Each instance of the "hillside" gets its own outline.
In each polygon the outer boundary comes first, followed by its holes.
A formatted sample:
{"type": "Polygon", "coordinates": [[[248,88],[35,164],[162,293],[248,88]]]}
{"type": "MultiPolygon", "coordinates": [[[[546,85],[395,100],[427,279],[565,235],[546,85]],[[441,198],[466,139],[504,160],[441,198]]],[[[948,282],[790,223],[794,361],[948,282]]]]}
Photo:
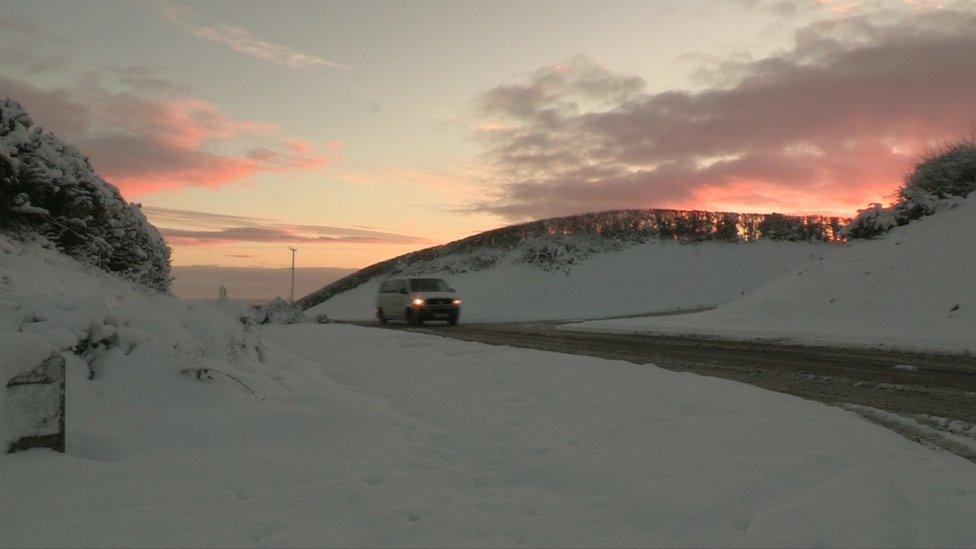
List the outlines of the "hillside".
{"type": "Polygon", "coordinates": [[[36,125],[16,101],[0,98],[0,232],[26,239],[41,238],[68,255],[156,290],[167,290],[170,282],[170,250],[155,227],[148,223],[138,204],[128,203],[116,188],[95,173],[87,158],[77,149],[36,125]]]}
{"type": "MultiPolygon", "coordinates": [[[[483,345],[421,335],[337,325],[252,326],[239,322],[244,310],[230,302],[218,308],[151,292],[43,247],[0,239],[0,372],[12,367],[11,341],[51,347],[67,359],[67,452],[61,455],[42,448],[0,457],[0,545],[5,546],[531,546],[815,546],[971,546],[976,540],[976,479],[971,462],[923,446],[843,410],[733,382],[594,358],[483,345]]],[[[6,402],[0,402],[0,414],[12,413],[6,402]]]]}
{"type": "Polygon", "coordinates": [[[854,240],[827,256],[754,292],[711,311],[678,317],[607,320],[576,325],[576,329],[636,332],[694,333],[734,338],[776,339],[827,344],[852,344],[917,349],[976,352],[976,293],[972,290],[976,275],[976,196],[971,196],[948,209],[892,229],[877,240],[854,240]]]}
{"type": "Polygon", "coordinates": [[[627,210],[595,213],[542,220],[493,230],[445,245],[422,250],[374,264],[302,298],[299,305],[342,318],[366,318],[372,315],[372,295],[378,280],[395,275],[435,274],[447,278],[464,294],[466,319],[517,319],[581,318],[712,306],[753,289],[765,281],[825,253],[847,219],[836,218],[669,210],[627,210]],[[690,296],[677,281],[684,279],[698,284],[698,297],[690,296]]]}
{"type": "MultiPolygon", "coordinates": [[[[835,246],[826,243],[767,241],[740,243],[703,242],[690,244],[655,241],[622,245],[577,256],[567,252],[556,257],[570,257],[553,270],[523,260],[527,252],[532,256],[538,248],[567,250],[590,249],[578,239],[562,239],[563,246],[546,246],[549,242],[529,241],[508,252],[496,251],[492,267],[455,274],[435,262],[417,264],[404,272],[410,274],[428,274],[445,278],[460,294],[464,302],[462,315],[465,321],[491,321],[580,319],[701,309],[717,305],[757,289],[772,280],[831,253],[835,246]]],[[[306,311],[307,315],[325,313],[332,319],[361,320],[374,318],[374,298],[381,278],[377,277],[306,311]]],[[[461,263],[469,256],[457,255],[450,258],[461,263]]]]}

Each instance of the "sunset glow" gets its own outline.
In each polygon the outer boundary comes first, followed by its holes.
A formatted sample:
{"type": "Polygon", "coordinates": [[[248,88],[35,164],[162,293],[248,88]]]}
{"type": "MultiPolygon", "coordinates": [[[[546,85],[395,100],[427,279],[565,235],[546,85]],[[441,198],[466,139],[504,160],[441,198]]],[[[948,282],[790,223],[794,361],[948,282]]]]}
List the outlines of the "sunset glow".
{"type": "Polygon", "coordinates": [[[850,216],[871,202],[887,202],[909,168],[929,146],[967,132],[976,116],[976,42],[967,23],[976,17],[971,5],[928,2],[817,1],[709,4],[682,2],[612,3],[294,3],[284,9],[276,3],[16,3],[0,21],[0,41],[19,53],[0,60],[0,94],[18,99],[40,124],[79,148],[102,175],[143,207],[174,249],[174,264],[280,268],[289,262],[288,245],[299,247],[302,267],[355,267],[518,221],[597,210],[652,207],[850,216]],[[432,18],[452,23],[431,27],[432,18]]]}

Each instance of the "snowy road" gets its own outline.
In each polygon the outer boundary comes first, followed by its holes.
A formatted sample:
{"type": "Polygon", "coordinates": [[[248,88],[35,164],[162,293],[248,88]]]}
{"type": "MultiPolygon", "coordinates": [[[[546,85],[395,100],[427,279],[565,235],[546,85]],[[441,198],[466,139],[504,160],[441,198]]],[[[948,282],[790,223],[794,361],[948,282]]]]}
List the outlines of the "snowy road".
{"type": "MultiPolygon", "coordinates": [[[[417,328],[393,323],[388,328],[437,335],[471,341],[623,360],[639,364],[651,363],[664,368],[735,380],[764,388],[830,404],[850,404],[865,406],[908,417],[924,416],[955,420],[964,424],[976,424],[976,358],[956,355],[925,354],[848,348],[817,347],[670,336],[636,335],[559,330],[556,323],[525,323],[464,324],[454,327],[435,325],[417,328]]],[[[933,438],[932,442],[976,462],[975,449],[943,444],[944,440],[933,438]]],[[[921,434],[915,431],[907,433],[914,438],[921,434]]],[[[376,327],[375,323],[360,323],[376,327]]]]}

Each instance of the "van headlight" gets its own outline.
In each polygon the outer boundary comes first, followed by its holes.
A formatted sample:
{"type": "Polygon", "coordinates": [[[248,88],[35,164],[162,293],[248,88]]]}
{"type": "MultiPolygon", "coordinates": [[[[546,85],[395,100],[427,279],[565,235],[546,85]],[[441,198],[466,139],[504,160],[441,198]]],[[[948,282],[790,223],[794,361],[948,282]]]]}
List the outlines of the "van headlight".
{"type": "Polygon", "coordinates": [[[412,305],[418,307],[422,306],[425,304],[425,300],[422,298],[417,298],[412,301],[412,305]]]}
{"type": "Polygon", "coordinates": [[[454,299],[452,302],[453,305],[457,306],[461,305],[462,302],[461,299],[454,299]]]}

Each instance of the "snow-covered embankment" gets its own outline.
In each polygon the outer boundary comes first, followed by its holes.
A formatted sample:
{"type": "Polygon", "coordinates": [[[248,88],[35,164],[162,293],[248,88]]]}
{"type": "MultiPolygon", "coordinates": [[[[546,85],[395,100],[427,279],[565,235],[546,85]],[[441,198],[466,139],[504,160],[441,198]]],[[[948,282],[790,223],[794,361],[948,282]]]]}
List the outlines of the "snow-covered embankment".
{"type": "MultiPolygon", "coordinates": [[[[595,254],[562,269],[548,270],[520,261],[523,251],[516,247],[487,269],[451,274],[431,265],[425,271],[422,265],[406,276],[427,275],[445,278],[463,297],[463,321],[569,320],[702,309],[732,300],[810,262],[819,260],[831,253],[834,246],[821,242],[796,242],[763,240],[745,243],[705,242],[690,244],[655,240],[595,254]]],[[[343,320],[362,320],[374,318],[374,302],[379,280],[372,281],[338,295],[307,311],[312,315],[324,312],[332,318],[343,320]]]]}
{"type": "Polygon", "coordinates": [[[976,195],[960,202],[958,206],[893,229],[877,240],[855,240],[830,255],[712,311],[671,317],[603,320],[572,325],[566,329],[636,333],[671,333],[694,334],[741,339],[784,339],[792,342],[837,345],[882,346],[892,348],[954,352],[976,352],[976,195]]]}

